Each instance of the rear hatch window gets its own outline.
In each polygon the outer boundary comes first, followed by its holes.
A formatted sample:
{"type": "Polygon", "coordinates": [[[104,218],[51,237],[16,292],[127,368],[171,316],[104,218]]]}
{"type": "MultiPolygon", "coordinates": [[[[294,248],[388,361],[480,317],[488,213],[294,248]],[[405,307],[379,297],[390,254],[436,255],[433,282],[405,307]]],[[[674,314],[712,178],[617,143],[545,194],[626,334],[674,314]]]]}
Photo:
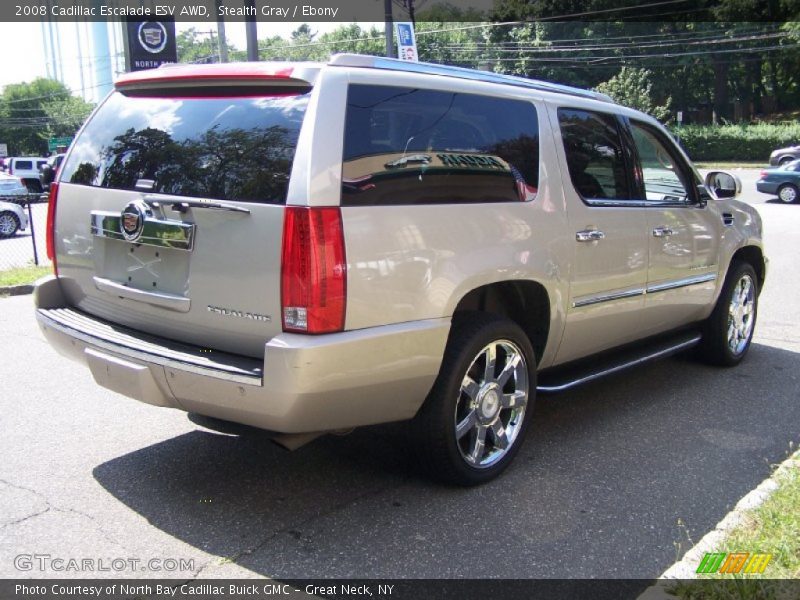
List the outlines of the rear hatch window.
{"type": "Polygon", "coordinates": [[[115,91],[103,104],[80,135],[63,167],[61,182],[119,190],[135,190],[206,199],[282,204],[285,200],[298,136],[310,94],[245,97],[152,97],[130,96],[115,91]]]}

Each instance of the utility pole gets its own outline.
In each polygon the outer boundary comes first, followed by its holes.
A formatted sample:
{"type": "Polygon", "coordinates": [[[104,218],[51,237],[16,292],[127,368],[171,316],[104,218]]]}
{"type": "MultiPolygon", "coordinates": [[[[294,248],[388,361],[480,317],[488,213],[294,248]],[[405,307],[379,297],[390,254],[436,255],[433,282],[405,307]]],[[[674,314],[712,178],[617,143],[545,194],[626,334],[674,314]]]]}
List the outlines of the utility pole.
{"type": "MultiPolygon", "coordinates": [[[[246,27],[247,53],[248,61],[258,61],[259,59],[257,36],[257,25],[255,16],[246,16],[246,27]]],[[[255,0],[245,0],[245,6],[252,7],[248,12],[253,15],[256,13],[255,0]]]]}
{"type": "MultiPolygon", "coordinates": [[[[227,63],[229,59],[228,56],[228,51],[226,37],[224,17],[219,16],[217,22],[217,27],[219,46],[219,50],[220,62],[227,63]]],[[[219,7],[221,6],[223,0],[216,0],[217,14],[220,15],[219,7]]]]}
{"type": "Polygon", "coordinates": [[[390,58],[395,57],[394,45],[393,42],[393,27],[392,4],[392,0],[384,0],[385,14],[385,26],[386,48],[386,56],[390,58]]]}

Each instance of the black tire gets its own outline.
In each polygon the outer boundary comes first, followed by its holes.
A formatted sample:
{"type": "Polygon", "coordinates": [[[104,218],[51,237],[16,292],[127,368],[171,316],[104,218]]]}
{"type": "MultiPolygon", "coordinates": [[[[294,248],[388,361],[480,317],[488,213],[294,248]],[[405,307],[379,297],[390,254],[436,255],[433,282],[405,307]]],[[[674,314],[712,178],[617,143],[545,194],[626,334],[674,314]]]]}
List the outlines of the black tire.
{"type": "MultiPolygon", "coordinates": [[[[741,362],[749,350],[757,317],[758,299],[758,279],[752,264],[744,262],[733,262],[730,267],[724,285],[714,310],[704,325],[702,341],[698,349],[698,356],[708,364],[727,367],[734,366],[741,362]],[[735,308],[736,298],[741,299],[746,285],[749,285],[748,302],[751,306],[747,323],[745,324],[745,309],[735,308]],[[746,326],[746,333],[739,329],[746,326]]],[[[745,304],[739,301],[739,305],[745,304]]]]}
{"type": "Polygon", "coordinates": [[[798,189],[795,185],[787,183],[780,186],[777,191],[778,198],[784,203],[789,204],[797,202],[798,198],[798,189]]]}
{"type": "Polygon", "coordinates": [[[16,234],[19,229],[20,223],[18,217],[13,212],[8,211],[0,213],[0,238],[7,238],[16,234]]]}
{"type": "Polygon", "coordinates": [[[469,312],[454,319],[439,374],[423,406],[410,424],[411,444],[423,467],[433,478],[446,483],[467,486],[482,484],[496,477],[506,469],[522,445],[532,415],[536,386],[536,364],[534,352],[529,339],[518,325],[507,319],[485,313],[469,312]],[[494,375],[487,377],[489,371],[486,367],[491,346],[496,356],[494,375]],[[464,387],[468,375],[472,378],[467,386],[472,392],[465,391],[464,387]],[[510,365],[507,376],[503,378],[503,367],[510,365]],[[482,432],[485,445],[478,447],[482,432]],[[456,426],[457,420],[461,425],[461,431],[456,426]]]}

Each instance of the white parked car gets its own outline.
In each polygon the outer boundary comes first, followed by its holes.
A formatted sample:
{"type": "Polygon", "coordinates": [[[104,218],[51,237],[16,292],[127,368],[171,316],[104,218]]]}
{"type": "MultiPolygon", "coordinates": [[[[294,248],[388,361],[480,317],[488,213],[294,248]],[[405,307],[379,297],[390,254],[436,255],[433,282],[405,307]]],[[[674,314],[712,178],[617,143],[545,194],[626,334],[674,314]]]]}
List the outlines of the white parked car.
{"type": "Polygon", "coordinates": [[[28,217],[24,209],[20,206],[10,202],[0,201],[0,238],[5,238],[13,236],[18,231],[27,229],[28,225],[28,217]]]}
{"type": "Polygon", "coordinates": [[[19,177],[12,176],[0,173],[0,200],[15,200],[20,197],[25,197],[29,193],[27,187],[19,177]]]}
{"type": "Polygon", "coordinates": [[[42,187],[39,178],[39,171],[41,167],[47,163],[48,159],[43,157],[15,157],[5,160],[8,167],[8,174],[13,175],[22,180],[22,181],[31,192],[38,193],[42,193],[42,187]]]}

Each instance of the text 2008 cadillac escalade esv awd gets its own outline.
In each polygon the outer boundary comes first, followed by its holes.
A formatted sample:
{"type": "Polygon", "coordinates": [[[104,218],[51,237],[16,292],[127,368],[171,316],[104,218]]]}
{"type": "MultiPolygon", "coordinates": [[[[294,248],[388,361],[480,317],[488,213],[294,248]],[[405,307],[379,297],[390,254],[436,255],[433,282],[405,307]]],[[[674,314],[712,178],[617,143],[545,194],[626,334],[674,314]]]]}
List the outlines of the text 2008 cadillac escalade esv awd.
{"type": "Polygon", "coordinates": [[[98,384],[144,402],[265,429],[288,440],[365,425],[407,419],[421,461],[442,480],[470,485],[492,479],[510,463],[524,440],[536,392],[557,391],[644,360],[698,345],[698,356],[718,365],[735,365],[749,349],[766,268],[759,215],[735,198],[741,186],[733,176],[717,171],[703,180],[665,130],[653,118],[615,104],[603,95],[548,83],[448,67],[341,54],[326,64],[257,63],[168,67],[123,76],[76,137],[51,195],[47,238],[56,273],[36,284],[37,318],[48,340],[60,351],[87,364],[98,384]]]}

